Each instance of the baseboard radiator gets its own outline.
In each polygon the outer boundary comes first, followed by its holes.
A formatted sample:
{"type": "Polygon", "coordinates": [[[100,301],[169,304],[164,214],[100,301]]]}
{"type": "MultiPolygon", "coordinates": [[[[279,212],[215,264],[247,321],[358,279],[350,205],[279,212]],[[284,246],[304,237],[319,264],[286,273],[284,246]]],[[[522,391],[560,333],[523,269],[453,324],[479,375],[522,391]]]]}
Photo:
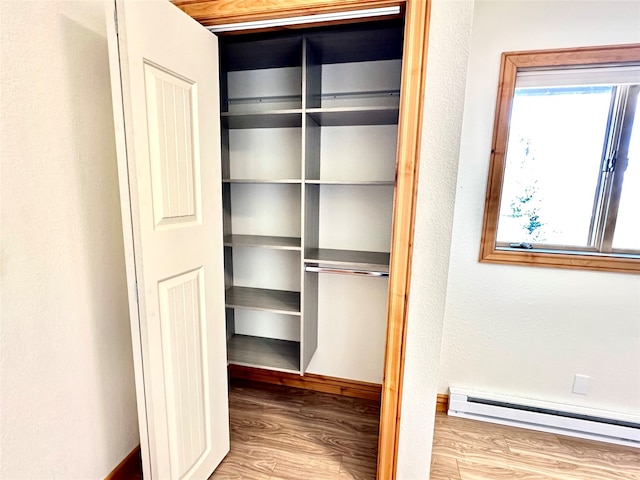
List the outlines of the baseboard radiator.
{"type": "Polygon", "coordinates": [[[640,448],[640,417],[560,404],[454,388],[450,388],[448,415],[462,417],[500,424],[594,440],[640,448]]]}

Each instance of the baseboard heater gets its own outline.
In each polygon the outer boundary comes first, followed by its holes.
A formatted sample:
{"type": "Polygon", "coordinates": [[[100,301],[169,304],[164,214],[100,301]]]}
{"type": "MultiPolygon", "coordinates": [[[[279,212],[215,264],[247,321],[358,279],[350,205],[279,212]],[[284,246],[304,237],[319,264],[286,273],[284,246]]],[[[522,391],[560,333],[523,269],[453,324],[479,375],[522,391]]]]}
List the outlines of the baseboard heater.
{"type": "Polygon", "coordinates": [[[502,395],[471,391],[457,388],[450,388],[448,415],[462,417],[500,424],[594,440],[640,448],[640,417],[592,409],[502,395]]]}

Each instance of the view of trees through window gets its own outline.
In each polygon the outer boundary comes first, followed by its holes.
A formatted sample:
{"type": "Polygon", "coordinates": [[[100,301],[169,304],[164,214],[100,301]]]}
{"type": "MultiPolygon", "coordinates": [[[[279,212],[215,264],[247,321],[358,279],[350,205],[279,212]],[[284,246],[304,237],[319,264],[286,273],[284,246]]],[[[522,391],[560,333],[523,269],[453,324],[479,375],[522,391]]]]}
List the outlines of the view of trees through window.
{"type": "Polygon", "coordinates": [[[623,188],[621,194],[617,219],[616,227],[613,239],[613,248],[618,249],[623,249],[640,250],[640,116],[637,111],[640,110],[640,100],[636,102],[635,119],[634,123],[635,127],[632,131],[629,146],[628,165],[625,172],[623,188]]]}
{"type": "MultiPolygon", "coordinates": [[[[593,86],[579,86],[516,88],[513,97],[496,243],[513,245],[525,242],[537,248],[598,249],[598,223],[609,207],[609,202],[616,201],[615,189],[607,186],[607,173],[624,164],[618,157],[616,166],[610,160],[611,146],[619,134],[620,122],[615,117],[621,96],[620,89],[614,85],[597,85],[593,86]]],[[[613,239],[613,249],[640,250],[640,118],[628,144],[628,166],[624,175],[613,239]]],[[[638,115],[635,107],[635,115],[625,119],[627,123],[638,115]]]]}

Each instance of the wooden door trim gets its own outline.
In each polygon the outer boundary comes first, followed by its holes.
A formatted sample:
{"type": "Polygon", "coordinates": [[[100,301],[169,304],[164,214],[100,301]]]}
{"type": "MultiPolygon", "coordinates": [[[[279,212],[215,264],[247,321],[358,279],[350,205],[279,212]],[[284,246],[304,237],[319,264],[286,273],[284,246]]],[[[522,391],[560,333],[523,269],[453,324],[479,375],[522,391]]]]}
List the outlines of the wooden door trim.
{"type": "Polygon", "coordinates": [[[406,336],[418,175],[421,141],[430,5],[430,0],[271,0],[267,2],[239,2],[232,0],[174,0],[174,4],[201,23],[207,26],[241,22],[399,5],[405,11],[405,30],[398,137],[396,184],[396,196],[394,200],[385,361],[382,394],[378,464],[378,479],[395,480],[398,450],[406,336]]]}
{"type": "Polygon", "coordinates": [[[241,2],[234,0],[173,0],[173,3],[197,21],[206,26],[210,26],[234,23],[321,14],[373,8],[379,8],[393,6],[403,6],[406,2],[402,0],[270,0],[266,2],[249,1],[241,2]]]}

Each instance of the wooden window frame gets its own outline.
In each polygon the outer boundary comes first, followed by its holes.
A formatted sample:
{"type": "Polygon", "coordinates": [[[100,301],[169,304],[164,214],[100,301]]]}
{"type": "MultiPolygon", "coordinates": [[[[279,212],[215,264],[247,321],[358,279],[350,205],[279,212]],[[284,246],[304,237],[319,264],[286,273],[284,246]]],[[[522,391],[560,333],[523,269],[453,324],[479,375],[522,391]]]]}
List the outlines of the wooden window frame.
{"type": "Polygon", "coordinates": [[[393,6],[400,6],[404,16],[405,24],[396,169],[396,193],[393,210],[391,258],[389,281],[386,344],[378,452],[377,479],[394,480],[396,476],[402,394],[412,252],[421,142],[429,17],[431,0],[271,0],[267,2],[239,2],[235,0],[173,0],[174,4],[203,25],[208,26],[291,17],[393,6]]]}
{"type": "Polygon", "coordinates": [[[640,64],[640,44],[619,45],[520,52],[507,52],[502,54],[492,143],[481,240],[480,261],[490,263],[524,265],[630,273],[640,273],[640,259],[622,254],[608,254],[580,252],[554,252],[542,250],[510,249],[496,247],[498,221],[508,139],[512,103],[515,90],[516,76],[519,69],[588,66],[612,64],[640,64]]]}

